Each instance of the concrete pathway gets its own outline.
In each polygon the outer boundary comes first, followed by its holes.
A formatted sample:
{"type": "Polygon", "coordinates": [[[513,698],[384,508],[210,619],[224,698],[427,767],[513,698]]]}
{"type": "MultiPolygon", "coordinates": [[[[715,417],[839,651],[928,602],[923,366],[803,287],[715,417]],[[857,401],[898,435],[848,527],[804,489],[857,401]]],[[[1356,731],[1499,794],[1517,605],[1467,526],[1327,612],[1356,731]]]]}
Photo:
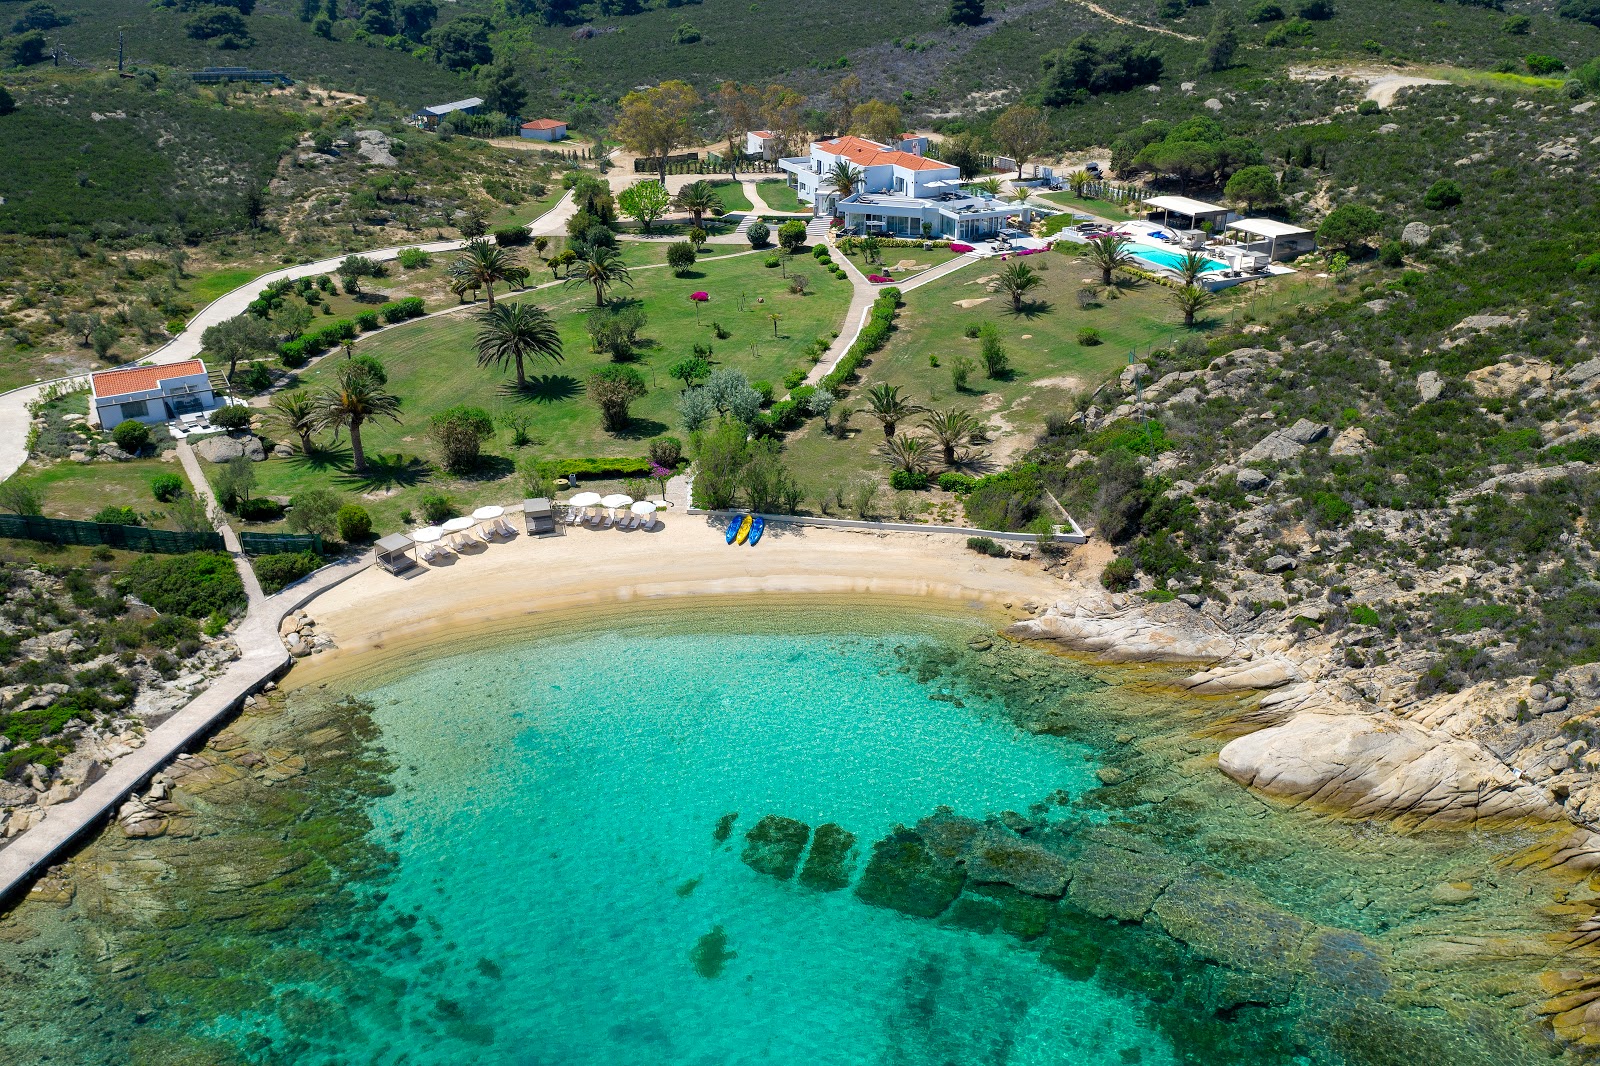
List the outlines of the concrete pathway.
{"type": "MultiPolygon", "coordinates": [[[[393,261],[402,249],[417,247],[429,252],[449,252],[463,247],[461,239],[410,244],[372,250],[353,250],[330,258],[269,272],[214,300],[192,318],[183,331],[166,344],[129,365],[163,365],[198,357],[202,353],[202,333],[209,327],[244,313],[250,304],[274,281],[319,275],[334,271],[347,255],[358,254],[377,261],[393,261]]],[[[85,378],[84,374],[39,383],[0,394],[0,482],[11,476],[26,462],[28,455],[26,444],[31,424],[29,405],[39,400],[48,387],[85,378]]],[[[566,222],[577,212],[570,191],[527,227],[532,235],[564,235],[566,222]]]]}
{"type": "Polygon", "coordinates": [[[899,286],[902,293],[912,291],[924,285],[937,280],[973,263],[981,261],[981,257],[969,253],[960,255],[951,260],[922,272],[899,286]]]}
{"type": "Polygon", "coordinates": [[[834,260],[844,270],[853,287],[852,298],[839,334],[820,360],[807,375],[804,383],[815,385],[833,369],[856,341],[869,317],[872,305],[876,299],[878,290],[854,264],[848,256],[839,255],[834,260]]]}

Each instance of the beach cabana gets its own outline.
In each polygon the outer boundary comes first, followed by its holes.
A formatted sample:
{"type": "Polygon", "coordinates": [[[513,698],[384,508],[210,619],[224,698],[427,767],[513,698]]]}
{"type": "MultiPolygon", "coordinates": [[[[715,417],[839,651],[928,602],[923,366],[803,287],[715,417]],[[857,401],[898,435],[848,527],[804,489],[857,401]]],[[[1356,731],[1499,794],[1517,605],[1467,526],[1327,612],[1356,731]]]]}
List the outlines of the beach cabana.
{"type": "Polygon", "coordinates": [[[374,546],[374,554],[377,565],[392,573],[401,573],[417,565],[411,554],[414,544],[413,540],[404,534],[395,533],[379,539],[374,546]]]}
{"type": "Polygon", "coordinates": [[[1230,238],[1252,251],[1265,253],[1269,260],[1288,259],[1316,250],[1315,234],[1312,230],[1276,220],[1260,218],[1245,218],[1227,224],[1227,233],[1230,238]]]}
{"type": "Polygon", "coordinates": [[[542,535],[556,532],[554,511],[551,502],[548,498],[524,499],[523,508],[526,532],[531,535],[542,535]]]}
{"type": "Polygon", "coordinates": [[[1175,215],[1182,216],[1186,224],[1178,228],[1184,230],[1199,230],[1202,222],[1210,222],[1214,233],[1220,234],[1230,213],[1229,208],[1182,196],[1153,196],[1142,201],[1143,207],[1163,212],[1163,223],[1171,227],[1171,217],[1175,215]]]}

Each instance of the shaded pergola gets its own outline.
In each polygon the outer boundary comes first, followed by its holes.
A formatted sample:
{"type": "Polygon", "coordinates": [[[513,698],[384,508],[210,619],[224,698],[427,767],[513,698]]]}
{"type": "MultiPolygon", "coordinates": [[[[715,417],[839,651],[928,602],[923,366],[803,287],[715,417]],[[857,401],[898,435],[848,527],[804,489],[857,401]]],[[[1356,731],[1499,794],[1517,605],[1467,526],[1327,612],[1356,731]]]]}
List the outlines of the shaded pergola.
{"type": "Polygon", "coordinates": [[[1313,230],[1276,220],[1260,218],[1238,219],[1226,226],[1230,238],[1235,233],[1243,234],[1247,239],[1232,238],[1238,243],[1248,245],[1266,242],[1269,260],[1277,260],[1281,248],[1286,258],[1316,250],[1315,236],[1313,230]]]}
{"type": "Polygon", "coordinates": [[[1202,221],[1212,221],[1213,232],[1220,232],[1230,212],[1229,208],[1182,196],[1154,196],[1141,201],[1146,208],[1163,211],[1163,223],[1170,226],[1170,217],[1175,214],[1185,216],[1190,223],[1183,229],[1198,230],[1202,221]]]}
{"type": "Polygon", "coordinates": [[[397,533],[386,536],[378,540],[374,546],[375,562],[382,568],[392,573],[398,574],[418,565],[411,554],[415,544],[412,539],[404,534],[397,533]]]}

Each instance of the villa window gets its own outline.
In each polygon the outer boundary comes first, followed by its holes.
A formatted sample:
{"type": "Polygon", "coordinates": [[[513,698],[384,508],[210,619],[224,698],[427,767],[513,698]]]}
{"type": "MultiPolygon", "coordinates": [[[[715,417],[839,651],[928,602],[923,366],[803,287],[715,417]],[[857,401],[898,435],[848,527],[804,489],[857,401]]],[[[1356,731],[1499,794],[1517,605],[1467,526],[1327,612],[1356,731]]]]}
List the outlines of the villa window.
{"type": "Polygon", "coordinates": [[[121,415],[124,420],[148,417],[148,402],[143,400],[136,401],[127,401],[120,404],[121,415]]]}

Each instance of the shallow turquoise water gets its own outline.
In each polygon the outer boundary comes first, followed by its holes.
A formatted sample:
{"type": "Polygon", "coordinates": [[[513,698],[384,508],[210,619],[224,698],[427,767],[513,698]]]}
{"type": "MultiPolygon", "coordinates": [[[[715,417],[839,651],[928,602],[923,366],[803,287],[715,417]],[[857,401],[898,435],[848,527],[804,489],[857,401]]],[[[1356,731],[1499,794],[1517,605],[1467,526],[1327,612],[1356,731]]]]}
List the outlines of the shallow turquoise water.
{"type": "MultiPolygon", "coordinates": [[[[856,832],[861,850],[897,822],[912,822],[942,803],[971,814],[1025,808],[1061,788],[1076,794],[1092,787],[1092,766],[1080,747],[1020,733],[992,708],[929,699],[937,690],[899,672],[893,645],[917,637],[760,636],[618,632],[498,648],[439,661],[368,694],[397,769],[395,794],[377,801],[374,832],[400,854],[379,913],[415,925],[410,948],[386,960],[384,979],[402,984],[332,1046],[299,1060],[598,1064],[861,1063],[1164,1064],[1173,1060],[1161,1038],[1140,1024],[1136,1007],[1088,982],[1072,982],[1005,938],[954,930],[864,905],[850,892],[821,893],[757,874],[738,860],[743,834],[762,814],[780,813],[814,824],[833,820],[856,832]],[[732,956],[719,976],[701,976],[690,957],[699,939],[719,926],[732,956]],[[741,812],[727,845],[712,840],[719,816],[741,812]]],[[[263,1024],[254,1018],[220,1021],[214,1032],[263,1024]]]]}
{"type": "MultiPolygon", "coordinates": [[[[1174,270],[1180,270],[1183,264],[1184,255],[1175,251],[1154,248],[1143,245],[1134,245],[1127,250],[1137,258],[1159,266],[1174,270]]],[[[1206,259],[1205,271],[1227,270],[1227,263],[1206,259]]]]}

